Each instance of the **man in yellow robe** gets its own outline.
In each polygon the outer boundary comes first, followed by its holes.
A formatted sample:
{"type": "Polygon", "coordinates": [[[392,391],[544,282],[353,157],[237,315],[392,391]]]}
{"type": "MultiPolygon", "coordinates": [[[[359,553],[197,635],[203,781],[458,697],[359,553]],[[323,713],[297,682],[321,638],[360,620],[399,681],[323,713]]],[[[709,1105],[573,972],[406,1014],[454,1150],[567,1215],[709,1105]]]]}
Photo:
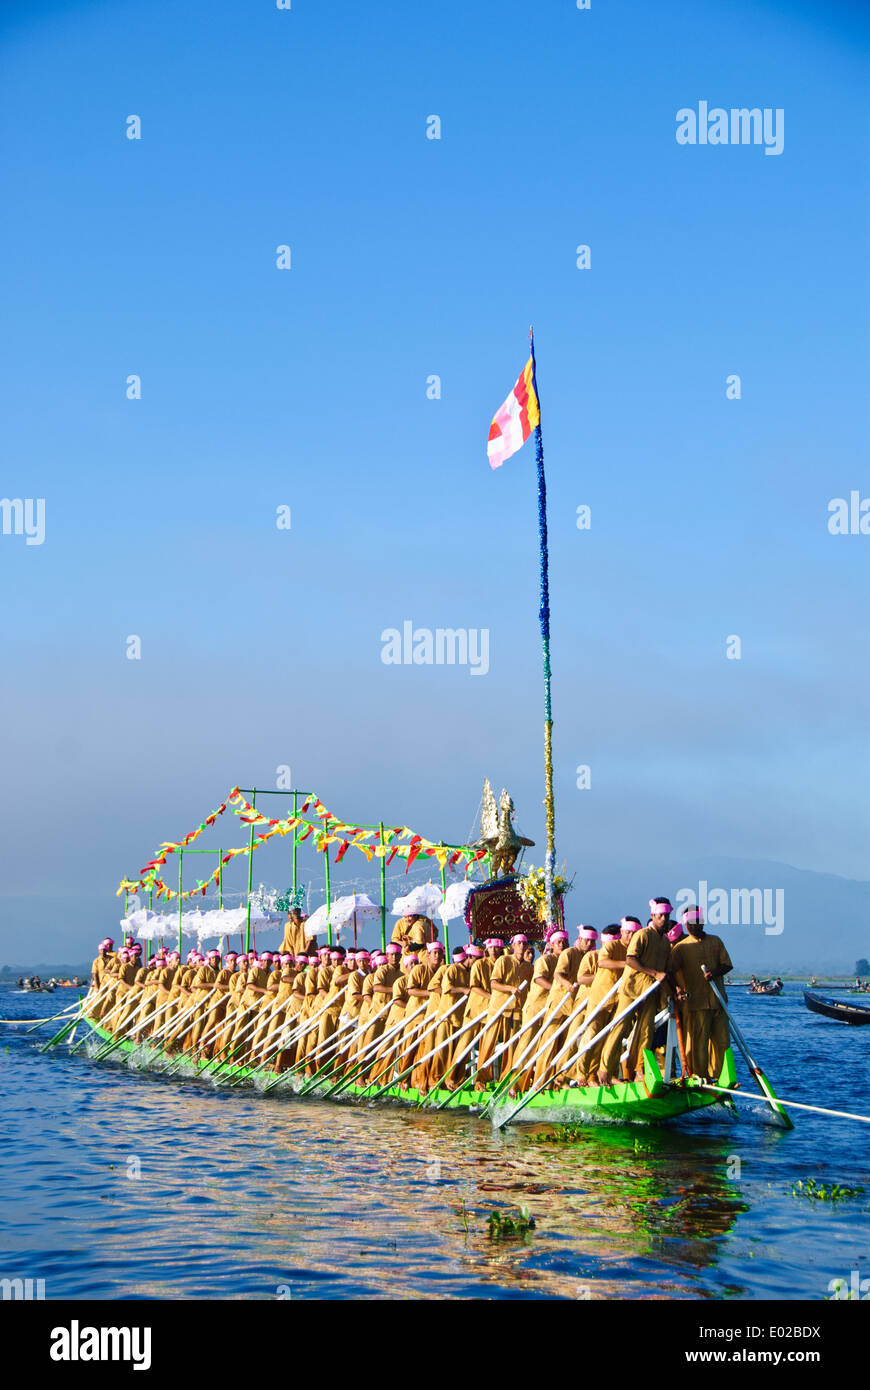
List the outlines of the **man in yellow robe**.
{"type": "MultiPolygon", "coordinates": [[[[585,1011],[582,1020],[582,1032],[577,1041],[578,1048],[590,1043],[605,1029],[616,1010],[616,994],[602,1004],[623,972],[628,949],[622,939],[624,934],[620,924],[610,924],[601,931],[601,947],[595,954],[595,964],[592,981],[588,986],[585,1011]]],[[[571,1070],[572,1077],[582,1085],[594,1085],[606,1037],[602,1037],[578,1057],[571,1070]]],[[[585,958],[581,965],[581,975],[589,964],[585,958]]]]}
{"type": "Polygon", "coordinates": [[[567,1058],[567,1053],[556,1063],[556,1058],[566,1042],[568,1025],[574,1008],[578,986],[577,979],[584,953],[578,946],[570,946],[561,951],[554,970],[553,982],[548,996],[547,1011],[538,1047],[543,1049],[535,1065],[534,1084],[536,1088],[556,1080],[564,1084],[562,1076],[556,1076],[557,1066],[560,1070],[567,1058]]]}
{"type": "Polygon", "coordinates": [[[727,1016],[711,987],[711,982],[716,982],[719,992],[727,1002],[724,978],[733,968],[727,949],[719,937],[705,933],[702,911],[697,907],[685,910],[683,924],[688,934],[672,947],[668,967],[669,976],[676,982],[686,1001],[680,1005],[684,1024],[685,1045],[689,1072],[705,1081],[718,1082],[724,1062],[724,1053],[730,1042],[727,1016]]]}
{"type": "Polygon", "coordinates": [[[656,982],[665,986],[664,991],[655,990],[608,1034],[602,1053],[598,1079],[600,1085],[611,1086],[619,1070],[623,1042],[634,1029],[634,1036],[628,1061],[628,1069],[634,1066],[636,1080],[643,1080],[643,1050],[651,1046],[654,1032],[654,1021],[660,995],[667,990],[667,971],[671,947],[666,934],[672,909],[666,899],[657,899],[650,902],[651,924],[633,933],[616,998],[615,1015],[620,1014],[656,982]]]}
{"type": "Polygon", "coordinates": [[[514,1048],[508,1047],[493,1066],[488,1063],[494,1052],[518,1032],[522,1024],[523,995],[531,977],[531,970],[522,958],[528,938],[523,934],[517,934],[512,938],[510,952],[503,955],[503,943],[497,938],[491,938],[485,944],[488,952],[494,956],[490,978],[490,999],[487,1013],[492,1022],[487,1026],[480,1041],[477,1066],[478,1072],[478,1084],[482,1086],[498,1079],[511,1069],[514,1048]]]}
{"type": "Polygon", "coordinates": [[[441,998],[438,1010],[438,1022],[433,1045],[437,1049],[429,1071],[430,1086],[441,1085],[448,1090],[455,1090],[462,1082],[466,1070],[464,1062],[456,1064],[456,1059],[466,1044],[467,1033],[457,1039],[456,1035],[465,1020],[467,1004],[459,1001],[467,1001],[470,992],[469,975],[465,950],[461,947],[453,950],[450,964],[445,968],[441,980],[441,998]]]}

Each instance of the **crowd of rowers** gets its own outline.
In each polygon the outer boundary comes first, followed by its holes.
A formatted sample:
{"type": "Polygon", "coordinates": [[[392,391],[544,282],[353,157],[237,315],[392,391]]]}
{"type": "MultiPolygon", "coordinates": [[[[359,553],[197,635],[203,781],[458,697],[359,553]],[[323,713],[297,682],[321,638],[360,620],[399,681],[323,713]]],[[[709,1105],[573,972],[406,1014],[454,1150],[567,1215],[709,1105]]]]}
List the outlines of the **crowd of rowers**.
{"type": "Polygon", "coordinates": [[[630,915],[598,932],[587,926],[577,927],[574,945],[562,928],[550,930],[538,956],[525,934],[458,947],[447,957],[430,918],[401,918],[385,951],[349,950],[323,945],[315,950],[285,949],[307,944],[302,913],[291,912],[280,952],[190,951],[183,964],[178,951],[161,949],[146,963],[139,943],[116,950],[108,937],[100,945],[84,1010],[117,1039],[159,1045],[168,1054],[269,1071],[311,1077],[328,1067],[330,1075],[357,1075],[360,1086],[394,1078],[399,1086],[424,1092],[463,1085],[472,1065],[478,1087],[510,1075],[516,1091],[545,1086],[605,1086],[643,1076],[643,1049],[653,1047],[657,1014],[669,996],[674,996],[684,1071],[708,1081],[719,1078],[729,1037],[723,978],[733,967],[721,938],[706,933],[700,909],[688,908],[677,923],[668,899],[651,899],[648,924],[630,915]],[[469,1057],[467,1042],[477,1039],[476,1057],[469,1057]]]}

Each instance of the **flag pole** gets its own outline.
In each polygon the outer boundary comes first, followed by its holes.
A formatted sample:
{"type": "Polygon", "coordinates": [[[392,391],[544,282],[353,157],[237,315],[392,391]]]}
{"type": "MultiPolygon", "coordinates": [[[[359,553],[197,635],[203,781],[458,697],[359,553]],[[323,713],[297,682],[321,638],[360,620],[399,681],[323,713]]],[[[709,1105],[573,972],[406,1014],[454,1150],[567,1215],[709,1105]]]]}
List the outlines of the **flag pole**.
{"type": "Polygon", "coordinates": [[[539,419],[534,431],[538,477],[538,517],[540,552],[540,607],[539,612],[541,632],[545,696],[544,752],[545,768],[545,809],[547,842],[545,864],[546,921],[549,926],[555,923],[554,879],[555,871],[555,828],[552,757],[552,726],[550,644],[550,618],[548,568],[548,547],[546,493],[542,432],[540,418],[540,396],[537,385],[533,331],[530,327],[530,340],[533,383],[539,409],[539,419]]]}

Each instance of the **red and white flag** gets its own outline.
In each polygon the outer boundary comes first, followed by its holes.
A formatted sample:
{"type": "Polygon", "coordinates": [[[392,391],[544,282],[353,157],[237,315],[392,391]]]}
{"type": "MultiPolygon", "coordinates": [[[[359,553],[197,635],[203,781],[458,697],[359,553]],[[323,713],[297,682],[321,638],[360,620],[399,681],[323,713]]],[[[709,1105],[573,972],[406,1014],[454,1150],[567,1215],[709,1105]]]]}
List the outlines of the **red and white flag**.
{"type": "Polygon", "coordinates": [[[509,396],[496,413],[490,427],[487,451],[490,464],[494,470],[522,446],[540,422],[540,407],[535,387],[534,361],[531,356],[509,396]]]}

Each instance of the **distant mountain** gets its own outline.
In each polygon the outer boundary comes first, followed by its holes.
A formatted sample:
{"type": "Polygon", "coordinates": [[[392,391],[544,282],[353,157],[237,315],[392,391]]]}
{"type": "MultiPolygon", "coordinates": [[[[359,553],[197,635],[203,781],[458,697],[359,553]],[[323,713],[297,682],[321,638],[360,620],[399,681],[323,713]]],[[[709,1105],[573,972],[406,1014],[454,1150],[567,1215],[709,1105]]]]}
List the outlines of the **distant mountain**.
{"type": "MultiPolygon", "coordinates": [[[[566,923],[570,927],[584,921],[599,928],[627,913],[646,919],[650,894],[669,893],[674,904],[686,902],[689,890],[697,897],[705,882],[710,930],[724,938],[737,972],[851,974],[859,957],[870,957],[870,882],[852,880],[768,861],[712,857],[704,861],[688,860],[667,865],[583,868],[582,856],[573,890],[565,898],[566,923]],[[715,922],[716,911],[724,911],[727,921],[715,922]]],[[[20,974],[28,972],[10,962],[37,955],[49,962],[28,968],[37,973],[81,973],[88,968],[99,940],[107,934],[118,940],[120,910],[117,900],[109,895],[104,898],[0,897],[0,959],[20,974]],[[71,957],[87,959],[87,966],[59,966],[71,957]]],[[[449,923],[451,941],[463,941],[467,932],[463,921],[449,923]]],[[[373,945],[380,932],[369,925],[360,935],[360,944],[373,945]]]]}

